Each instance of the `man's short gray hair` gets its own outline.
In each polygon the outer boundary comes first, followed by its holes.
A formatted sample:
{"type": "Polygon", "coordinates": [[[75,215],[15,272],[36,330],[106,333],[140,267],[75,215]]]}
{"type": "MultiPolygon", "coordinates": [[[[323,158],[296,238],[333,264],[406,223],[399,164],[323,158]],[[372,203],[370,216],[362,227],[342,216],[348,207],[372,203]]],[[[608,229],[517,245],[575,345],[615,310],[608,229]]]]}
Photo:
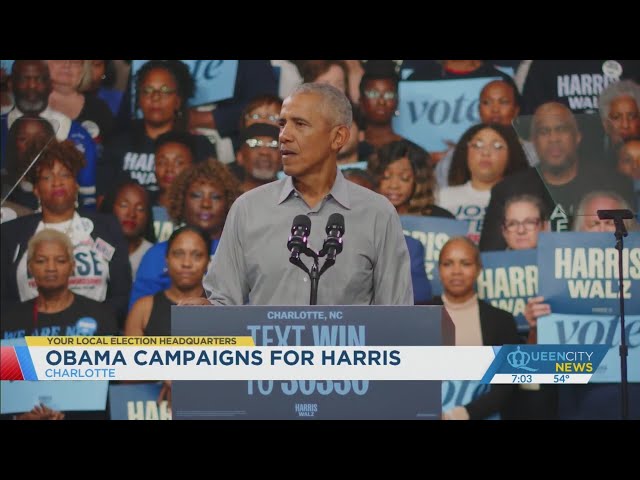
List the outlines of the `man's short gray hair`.
{"type": "Polygon", "coordinates": [[[304,83],[293,90],[290,96],[307,93],[313,93],[322,97],[322,104],[328,113],[328,119],[332,126],[344,125],[350,128],[353,120],[353,114],[350,102],[346,95],[338,89],[328,84],[316,83],[304,83]]]}
{"type": "MultiPolygon", "coordinates": [[[[608,198],[618,203],[620,209],[630,209],[629,203],[622,198],[619,194],[613,191],[592,191],[584,196],[581,200],[577,208],[573,227],[573,231],[583,231],[584,227],[584,223],[588,216],[593,216],[597,215],[597,212],[587,212],[586,208],[589,203],[598,198],[608,198]]],[[[638,231],[638,222],[632,219],[633,220],[624,220],[624,223],[628,231],[638,231]]]]}

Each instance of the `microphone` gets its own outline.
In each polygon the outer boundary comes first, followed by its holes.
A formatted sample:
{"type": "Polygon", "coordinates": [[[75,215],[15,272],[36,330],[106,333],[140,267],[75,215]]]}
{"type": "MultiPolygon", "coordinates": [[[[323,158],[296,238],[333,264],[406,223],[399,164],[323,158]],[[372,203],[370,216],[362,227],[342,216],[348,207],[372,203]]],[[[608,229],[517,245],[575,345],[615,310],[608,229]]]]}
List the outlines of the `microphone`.
{"type": "Polygon", "coordinates": [[[324,242],[323,247],[318,256],[327,256],[327,261],[335,261],[336,257],[343,250],[343,242],[342,238],[345,232],[344,216],[339,213],[332,213],[329,218],[325,230],[327,234],[327,237],[324,242]]]}
{"type": "Polygon", "coordinates": [[[307,242],[311,227],[311,219],[306,215],[298,215],[294,218],[291,230],[291,234],[288,239],[287,247],[291,252],[290,260],[299,260],[300,254],[305,252],[307,249],[307,242]]]}
{"type": "Polygon", "coordinates": [[[634,218],[633,213],[628,209],[619,209],[615,210],[597,210],[597,214],[599,219],[603,220],[612,219],[610,220],[623,219],[630,219],[634,218]]]}

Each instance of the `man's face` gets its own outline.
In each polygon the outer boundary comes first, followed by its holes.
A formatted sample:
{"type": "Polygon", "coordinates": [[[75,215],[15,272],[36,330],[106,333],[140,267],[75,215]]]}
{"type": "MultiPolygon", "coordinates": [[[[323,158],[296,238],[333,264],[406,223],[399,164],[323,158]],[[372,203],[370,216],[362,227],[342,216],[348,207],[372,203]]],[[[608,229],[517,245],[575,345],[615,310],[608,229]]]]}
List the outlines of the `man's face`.
{"type": "Polygon", "coordinates": [[[590,201],[585,205],[584,212],[585,217],[577,220],[582,220],[582,224],[579,231],[588,232],[615,232],[615,225],[613,220],[599,220],[597,212],[599,210],[615,210],[624,208],[617,200],[607,197],[596,197],[590,201]]]}
{"type": "MultiPolygon", "coordinates": [[[[338,127],[332,125],[323,105],[321,95],[314,93],[299,93],[287,98],[283,104],[280,116],[280,133],[279,138],[284,172],[288,175],[296,177],[320,172],[327,159],[332,155],[332,147],[335,131],[338,127]]],[[[343,147],[344,142],[337,147],[343,147]]]]}
{"type": "Polygon", "coordinates": [[[238,162],[250,176],[257,180],[264,181],[275,180],[278,171],[280,167],[280,147],[277,138],[266,136],[256,136],[246,140],[242,146],[238,155],[238,162]]]}
{"type": "Polygon", "coordinates": [[[40,60],[32,60],[28,61],[21,61],[16,63],[12,72],[12,89],[17,108],[24,113],[31,113],[38,114],[44,110],[48,104],[48,97],[51,91],[51,83],[48,68],[45,62],[40,60]]]}
{"type": "Polygon", "coordinates": [[[552,171],[561,172],[571,167],[577,160],[577,148],[581,140],[581,136],[578,130],[571,112],[559,106],[551,105],[539,109],[534,118],[533,132],[532,139],[543,169],[552,171]]]}

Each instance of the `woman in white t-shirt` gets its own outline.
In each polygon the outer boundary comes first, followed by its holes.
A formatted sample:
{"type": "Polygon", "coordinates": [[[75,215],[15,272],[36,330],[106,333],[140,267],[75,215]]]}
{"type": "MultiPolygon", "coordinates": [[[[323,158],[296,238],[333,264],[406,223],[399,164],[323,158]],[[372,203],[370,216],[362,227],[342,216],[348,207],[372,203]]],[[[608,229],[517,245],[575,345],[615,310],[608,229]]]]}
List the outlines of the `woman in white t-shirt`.
{"type": "Polygon", "coordinates": [[[442,189],[439,194],[437,203],[454,214],[457,219],[470,221],[469,237],[475,242],[479,241],[485,211],[490,199],[491,188],[506,176],[529,167],[528,162],[517,135],[512,128],[496,124],[482,124],[471,127],[463,134],[454,151],[452,163],[449,173],[449,187],[442,189]]]}

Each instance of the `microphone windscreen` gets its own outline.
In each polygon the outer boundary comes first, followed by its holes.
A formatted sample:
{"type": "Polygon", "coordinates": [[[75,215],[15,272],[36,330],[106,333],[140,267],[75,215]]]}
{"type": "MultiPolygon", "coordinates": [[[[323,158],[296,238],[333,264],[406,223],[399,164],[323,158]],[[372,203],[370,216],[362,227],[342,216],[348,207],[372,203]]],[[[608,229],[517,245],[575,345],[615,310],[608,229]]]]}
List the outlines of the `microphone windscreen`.
{"type": "Polygon", "coordinates": [[[329,218],[326,227],[326,233],[329,234],[329,232],[332,228],[336,228],[340,231],[341,235],[344,234],[345,230],[344,218],[342,214],[338,213],[332,213],[329,218]]]}
{"type": "Polygon", "coordinates": [[[292,229],[295,229],[297,227],[303,227],[310,230],[311,226],[311,222],[310,218],[306,215],[298,215],[293,219],[292,229]]]}

